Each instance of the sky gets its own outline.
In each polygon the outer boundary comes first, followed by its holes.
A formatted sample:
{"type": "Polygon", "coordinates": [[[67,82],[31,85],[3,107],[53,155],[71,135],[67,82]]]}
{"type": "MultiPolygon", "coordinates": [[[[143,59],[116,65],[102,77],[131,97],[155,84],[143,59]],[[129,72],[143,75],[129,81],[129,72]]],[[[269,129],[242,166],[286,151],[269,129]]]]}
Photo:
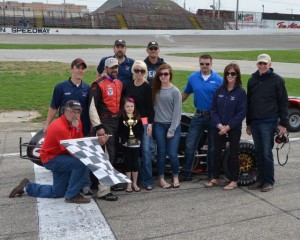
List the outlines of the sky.
{"type": "MultiPolygon", "coordinates": [[[[195,13],[198,8],[203,9],[212,9],[210,6],[215,2],[216,9],[218,9],[218,4],[220,1],[220,10],[236,10],[237,2],[239,2],[239,11],[245,11],[264,12],[262,11],[271,13],[275,12],[280,13],[296,14],[300,14],[300,2],[299,0],[173,0],[182,7],[184,6],[184,1],[186,4],[186,9],[190,11],[195,13]]],[[[35,2],[52,3],[63,3],[74,4],[87,5],[90,11],[94,11],[103,4],[107,0],[44,0],[40,0],[36,1],[28,0],[15,0],[21,2],[35,2]]]]}

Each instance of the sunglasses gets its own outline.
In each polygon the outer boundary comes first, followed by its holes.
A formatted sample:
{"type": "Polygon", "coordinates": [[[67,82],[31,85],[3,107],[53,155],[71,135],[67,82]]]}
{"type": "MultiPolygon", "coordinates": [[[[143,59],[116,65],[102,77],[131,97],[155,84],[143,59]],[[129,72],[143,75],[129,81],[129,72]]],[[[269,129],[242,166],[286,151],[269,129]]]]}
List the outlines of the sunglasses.
{"type": "Polygon", "coordinates": [[[233,77],[238,75],[237,74],[236,72],[228,72],[227,71],[226,76],[230,76],[229,75],[233,77]]]}
{"type": "Polygon", "coordinates": [[[159,49],[156,47],[151,47],[148,49],[152,51],[155,50],[155,51],[159,49]]]}
{"type": "Polygon", "coordinates": [[[258,65],[267,65],[267,63],[265,62],[258,62],[258,65]]]}
{"type": "Polygon", "coordinates": [[[146,71],[143,69],[134,69],[135,74],[136,73],[137,73],[141,72],[139,73],[144,74],[146,71]]]}
{"type": "Polygon", "coordinates": [[[165,77],[169,76],[169,73],[165,72],[166,73],[160,73],[159,76],[164,76],[165,77]]]}
{"type": "Polygon", "coordinates": [[[200,66],[205,66],[203,65],[208,66],[211,64],[209,63],[200,63],[200,66]]]}

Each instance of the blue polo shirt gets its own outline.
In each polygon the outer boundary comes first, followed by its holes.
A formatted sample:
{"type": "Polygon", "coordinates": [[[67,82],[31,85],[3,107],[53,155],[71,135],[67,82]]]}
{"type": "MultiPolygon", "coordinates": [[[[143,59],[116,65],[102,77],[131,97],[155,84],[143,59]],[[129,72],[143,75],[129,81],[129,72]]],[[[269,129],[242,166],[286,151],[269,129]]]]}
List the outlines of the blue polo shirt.
{"type": "Polygon", "coordinates": [[[223,79],[220,75],[213,71],[211,71],[211,76],[205,81],[201,75],[201,71],[197,71],[189,76],[187,84],[184,90],[184,93],[189,94],[194,93],[194,106],[199,110],[210,110],[212,105],[212,103],[213,95],[216,89],[223,83],[223,79]]]}
{"type": "MultiPolygon", "coordinates": [[[[134,60],[125,56],[125,60],[120,64],[119,63],[118,72],[118,78],[123,84],[126,87],[128,81],[133,80],[131,69],[134,62],[134,60]]],[[[115,56],[110,56],[102,58],[97,68],[98,73],[102,74],[104,70],[105,62],[106,59],[109,58],[115,58],[115,56]]]]}
{"type": "Polygon", "coordinates": [[[82,112],[81,116],[81,120],[83,125],[83,130],[84,136],[86,136],[90,133],[90,129],[89,110],[88,106],[90,87],[89,85],[83,82],[78,86],[77,86],[72,82],[70,78],[69,79],[69,80],[59,83],[55,86],[53,93],[51,102],[50,107],[59,110],[59,116],[62,116],[61,109],[65,104],[67,101],[72,100],[76,100],[80,102],[83,109],[82,112]]]}

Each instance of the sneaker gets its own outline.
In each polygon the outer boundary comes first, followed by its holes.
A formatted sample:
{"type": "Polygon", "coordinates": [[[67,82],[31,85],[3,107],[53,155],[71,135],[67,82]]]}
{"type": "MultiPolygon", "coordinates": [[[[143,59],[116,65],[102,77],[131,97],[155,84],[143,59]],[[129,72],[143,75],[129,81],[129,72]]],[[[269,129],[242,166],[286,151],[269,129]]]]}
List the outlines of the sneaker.
{"type": "Polygon", "coordinates": [[[93,194],[92,189],[91,191],[90,187],[85,187],[81,189],[80,192],[82,195],[87,196],[92,196],[93,194]]]}
{"type": "Polygon", "coordinates": [[[9,195],[9,198],[15,198],[17,195],[21,197],[24,192],[24,187],[25,189],[26,185],[30,183],[29,179],[25,178],[19,183],[19,185],[13,189],[9,195]]]}
{"type": "Polygon", "coordinates": [[[81,204],[90,203],[91,200],[90,199],[85,197],[79,193],[78,194],[76,197],[69,199],[65,199],[65,202],[68,203],[74,203],[81,204]]]}
{"type": "Polygon", "coordinates": [[[124,191],[124,185],[120,184],[117,184],[111,187],[112,192],[113,191],[124,191]]]}
{"type": "Polygon", "coordinates": [[[261,188],[261,192],[268,192],[272,190],[273,188],[274,187],[270,184],[264,184],[261,188]]]}
{"type": "Polygon", "coordinates": [[[109,193],[104,196],[98,198],[104,200],[109,201],[117,201],[118,199],[118,197],[113,195],[112,193],[109,193]]]}
{"type": "Polygon", "coordinates": [[[248,187],[249,190],[254,190],[261,189],[262,185],[263,186],[260,182],[256,182],[254,183],[249,186],[248,187]]]}

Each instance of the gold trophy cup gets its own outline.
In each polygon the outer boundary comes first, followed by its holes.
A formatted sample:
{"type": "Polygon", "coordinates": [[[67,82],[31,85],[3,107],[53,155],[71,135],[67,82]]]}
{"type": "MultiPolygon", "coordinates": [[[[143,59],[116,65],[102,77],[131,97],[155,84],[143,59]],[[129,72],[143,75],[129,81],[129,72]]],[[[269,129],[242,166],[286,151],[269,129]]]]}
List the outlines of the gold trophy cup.
{"type": "Polygon", "coordinates": [[[129,138],[127,143],[127,147],[128,146],[138,145],[139,144],[138,142],[138,138],[137,140],[133,132],[132,127],[136,125],[137,124],[137,120],[133,120],[129,115],[128,117],[130,118],[126,121],[123,121],[124,124],[128,127],[129,127],[129,138]]]}

